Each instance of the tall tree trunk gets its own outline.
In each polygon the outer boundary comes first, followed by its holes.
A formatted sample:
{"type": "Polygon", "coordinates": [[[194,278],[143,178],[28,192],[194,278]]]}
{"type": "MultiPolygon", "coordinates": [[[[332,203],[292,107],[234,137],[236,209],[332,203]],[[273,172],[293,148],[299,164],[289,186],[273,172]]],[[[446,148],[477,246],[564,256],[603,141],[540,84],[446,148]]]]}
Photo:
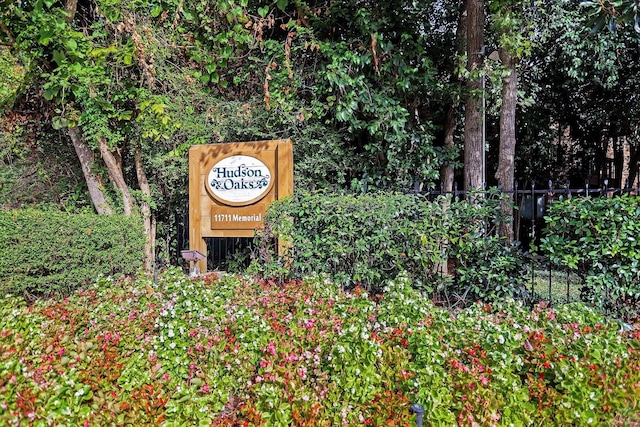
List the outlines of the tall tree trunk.
{"type": "MultiPolygon", "coordinates": [[[[502,64],[508,70],[508,74],[503,80],[502,102],[500,120],[500,136],[498,168],[495,176],[502,185],[504,189],[509,191],[513,189],[514,185],[516,134],[515,120],[517,97],[517,83],[516,58],[506,49],[501,48],[499,51],[502,64]]],[[[500,235],[506,238],[509,243],[513,240],[513,226],[510,222],[501,224],[500,229],[500,235]]],[[[512,215],[513,211],[511,206],[513,202],[513,195],[508,192],[508,201],[501,206],[506,215],[512,215]]]]}
{"type": "Polygon", "coordinates": [[[141,144],[137,144],[135,154],[135,165],[136,173],[140,189],[144,196],[140,206],[146,238],[145,249],[145,257],[144,266],[146,271],[150,273],[152,271],[155,254],[155,237],[156,231],[155,226],[156,222],[152,215],[151,207],[149,202],[151,199],[151,190],[144,169],[142,159],[142,149],[141,144]]]}
{"type": "MultiPolygon", "coordinates": [[[[446,151],[455,152],[454,136],[456,131],[456,122],[455,118],[459,103],[458,98],[452,100],[451,105],[449,105],[445,118],[444,127],[444,144],[446,151]]],[[[466,9],[467,5],[465,2],[462,6],[456,31],[456,51],[460,56],[464,55],[466,43],[465,37],[467,32],[467,14],[466,9]]],[[[453,192],[454,176],[454,167],[450,164],[444,164],[440,171],[440,178],[443,185],[443,190],[449,192],[453,192]]],[[[450,72],[452,76],[457,75],[453,67],[450,72]]],[[[463,83],[459,78],[456,83],[462,85],[463,83]]]]}
{"type": "Polygon", "coordinates": [[[125,181],[121,166],[116,158],[109,149],[106,140],[103,136],[98,139],[98,147],[104,162],[107,168],[108,173],[111,180],[116,189],[120,191],[123,202],[124,215],[130,215],[133,213],[135,205],[134,201],[128,186],[125,181]]]}
{"type": "MultiPolygon", "coordinates": [[[[467,80],[467,87],[468,91],[465,110],[465,126],[464,139],[465,143],[464,158],[464,183],[465,189],[473,188],[482,188],[484,182],[483,171],[483,118],[482,101],[477,95],[478,90],[482,88],[482,79],[479,75],[475,80],[467,80]]],[[[467,71],[476,72],[481,68],[483,62],[484,28],[484,0],[467,0],[467,33],[466,37],[467,43],[467,71]]]]}
{"type": "Polygon", "coordinates": [[[94,153],[86,144],[79,128],[77,127],[72,127],[67,130],[81,165],[83,173],[94,208],[98,214],[104,214],[108,215],[112,214],[112,210],[104,194],[100,180],[91,172],[91,167],[95,160],[94,153]]]}

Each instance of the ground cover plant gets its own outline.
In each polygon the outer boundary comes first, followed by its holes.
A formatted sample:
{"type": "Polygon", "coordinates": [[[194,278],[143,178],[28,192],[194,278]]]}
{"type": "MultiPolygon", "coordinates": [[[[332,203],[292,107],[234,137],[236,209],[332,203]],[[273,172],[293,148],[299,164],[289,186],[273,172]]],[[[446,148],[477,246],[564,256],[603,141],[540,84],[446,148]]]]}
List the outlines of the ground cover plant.
{"type": "Polygon", "coordinates": [[[477,304],[456,313],[435,307],[401,277],[386,286],[384,293],[372,297],[360,288],[345,293],[322,277],[279,283],[240,277],[191,280],[180,271],[169,269],[155,282],[144,277],[137,280],[100,278],[95,284],[64,299],[40,300],[29,306],[19,297],[5,296],[0,302],[0,425],[73,425],[96,426],[121,425],[306,425],[414,425],[416,419],[409,411],[410,402],[425,406],[425,425],[615,425],[634,420],[640,398],[640,331],[620,332],[619,325],[580,305],[564,305],[555,309],[540,305],[530,309],[512,301],[493,305],[477,304]]]}

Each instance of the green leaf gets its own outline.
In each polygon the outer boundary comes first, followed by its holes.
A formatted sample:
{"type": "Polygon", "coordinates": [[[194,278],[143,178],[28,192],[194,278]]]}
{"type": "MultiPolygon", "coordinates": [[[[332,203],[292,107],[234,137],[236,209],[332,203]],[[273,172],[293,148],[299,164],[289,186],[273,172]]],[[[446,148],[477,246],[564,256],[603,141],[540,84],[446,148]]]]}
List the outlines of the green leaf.
{"type": "Polygon", "coordinates": [[[288,0],[277,0],[276,4],[279,10],[284,11],[288,4],[288,0]]]}
{"type": "Polygon", "coordinates": [[[54,50],[53,54],[53,58],[59,67],[60,66],[66,61],[66,57],[63,52],[62,52],[58,50],[54,50]]]}
{"type": "Polygon", "coordinates": [[[69,39],[65,42],[65,46],[70,50],[72,50],[72,51],[77,49],[77,42],[73,39],[69,39]]]}
{"type": "Polygon", "coordinates": [[[161,4],[155,4],[152,9],[151,12],[151,16],[155,18],[156,17],[157,17],[162,13],[163,9],[161,4]]]}
{"type": "Polygon", "coordinates": [[[45,28],[41,28],[40,31],[40,37],[38,41],[38,43],[42,44],[43,45],[48,45],[52,38],[54,34],[54,33],[51,29],[45,28]]]}
{"type": "Polygon", "coordinates": [[[50,87],[45,90],[43,95],[45,99],[50,101],[51,100],[57,95],[59,91],[59,87],[57,86],[53,86],[55,87],[50,87]]]}
{"type": "Polygon", "coordinates": [[[53,118],[52,122],[52,126],[55,130],[59,130],[68,126],[68,120],[62,117],[57,116],[53,118]]]}
{"type": "Polygon", "coordinates": [[[260,17],[265,18],[267,15],[269,11],[269,7],[267,6],[262,7],[258,8],[258,13],[260,17]]]}

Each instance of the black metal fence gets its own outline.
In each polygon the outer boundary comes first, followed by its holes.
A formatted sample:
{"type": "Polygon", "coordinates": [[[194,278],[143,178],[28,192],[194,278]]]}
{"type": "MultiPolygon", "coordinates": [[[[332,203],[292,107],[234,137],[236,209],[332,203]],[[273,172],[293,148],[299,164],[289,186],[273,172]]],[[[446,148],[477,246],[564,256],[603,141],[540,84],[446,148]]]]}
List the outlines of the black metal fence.
{"type": "MultiPolygon", "coordinates": [[[[544,218],[548,206],[561,197],[610,197],[623,194],[640,195],[640,188],[631,188],[628,184],[623,188],[611,188],[606,179],[601,186],[593,187],[587,180],[582,188],[571,188],[568,182],[558,185],[549,180],[544,186],[532,181],[523,186],[516,182],[513,189],[509,190],[498,188],[498,192],[513,195],[513,210],[512,214],[513,240],[519,242],[528,262],[529,293],[552,303],[569,302],[579,300],[578,277],[570,271],[553,265],[546,257],[530,255],[529,250],[532,243],[538,245],[544,233],[544,218]]],[[[206,238],[208,250],[207,270],[240,271],[249,264],[253,238],[228,237],[230,238],[206,238]]],[[[439,189],[424,191],[414,188],[411,192],[430,198],[442,195],[452,195],[455,200],[463,200],[469,191],[459,189],[457,185],[450,191],[444,191],[442,184],[439,189]]],[[[188,212],[181,219],[177,221],[177,241],[178,250],[188,248],[188,212]]],[[[484,189],[488,192],[496,190],[484,189]]]]}
{"type": "MultiPolygon", "coordinates": [[[[577,197],[612,197],[625,194],[634,195],[640,195],[640,188],[629,186],[628,179],[623,188],[608,187],[608,180],[604,180],[602,186],[592,186],[588,179],[582,188],[571,188],[569,181],[559,185],[550,180],[544,185],[539,185],[534,181],[530,181],[526,186],[516,182],[513,189],[509,190],[498,187],[497,192],[512,195],[513,211],[512,209],[513,240],[519,243],[524,252],[528,265],[529,294],[550,303],[560,303],[576,301],[580,300],[579,277],[568,269],[559,267],[550,262],[549,256],[532,255],[531,244],[538,246],[544,234],[545,217],[547,208],[550,204],[562,197],[566,198],[577,197]]],[[[455,183],[452,191],[444,191],[442,183],[439,189],[427,191],[420,191],[415,187],[413,193],[435,198],[441,195],[452,195],[456,201],[464,198],[469,192],[464,190],[460,190],[455,183]]],[[[474,194],[488,193],[495,190],[485,188],[484,190],[473,190],[474,194]]]]}

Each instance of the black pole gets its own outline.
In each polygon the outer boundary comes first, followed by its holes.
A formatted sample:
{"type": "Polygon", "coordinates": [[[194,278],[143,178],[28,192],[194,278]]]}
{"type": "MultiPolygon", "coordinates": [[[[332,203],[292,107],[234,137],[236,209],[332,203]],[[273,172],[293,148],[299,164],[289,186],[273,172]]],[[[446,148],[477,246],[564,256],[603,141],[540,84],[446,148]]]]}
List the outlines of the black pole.
{"type": "MultiPolygon", "coordinates": [[[[535,198],[535,182],[533,179],[531,182],[531,221],[532,225],[531,236],[531,241],[535,246],[535,231],[536,227],[535,222],[536,221],[535,214],[536,209],[535,208],[536,201],[535,198]]],[[[532,280],[531,283],[531,295],[533,299],[535,292],[535,258],[536,254],[532,252],[531,255],[532,262],[531,267],[532,280]]]]}

